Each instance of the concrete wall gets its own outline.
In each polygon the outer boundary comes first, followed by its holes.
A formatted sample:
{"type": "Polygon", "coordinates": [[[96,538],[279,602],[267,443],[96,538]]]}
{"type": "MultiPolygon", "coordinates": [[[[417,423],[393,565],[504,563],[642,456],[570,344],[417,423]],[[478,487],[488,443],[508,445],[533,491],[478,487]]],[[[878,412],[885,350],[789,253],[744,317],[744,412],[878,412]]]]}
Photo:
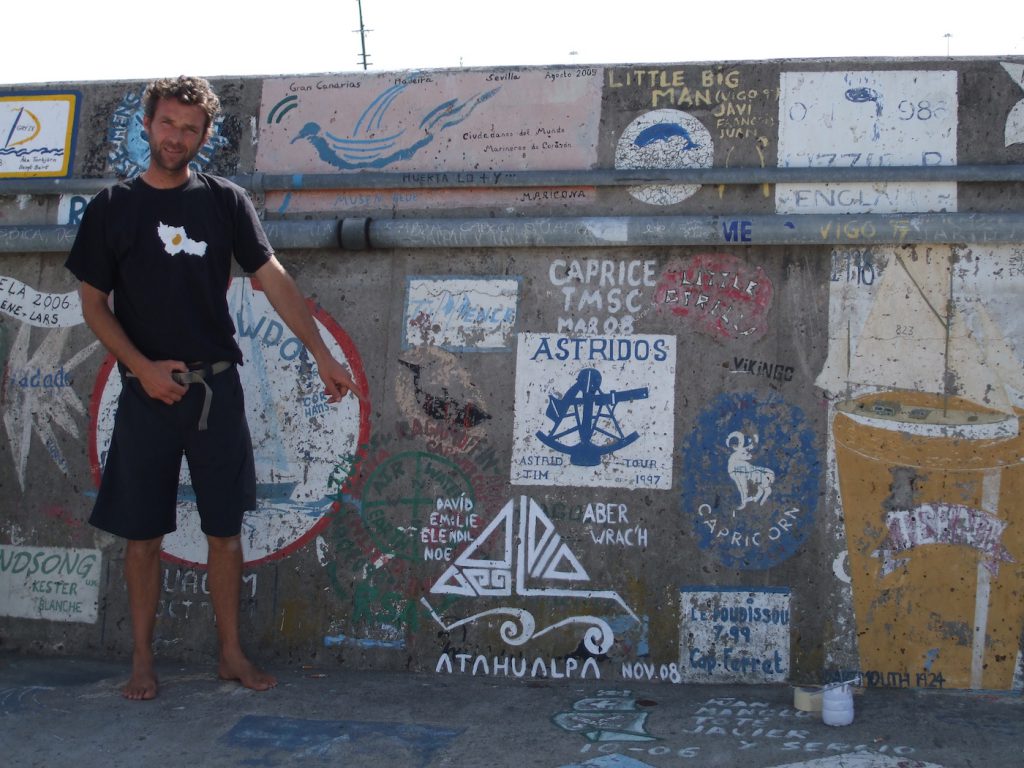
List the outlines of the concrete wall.
{"type": "MultiPolygon", "coordinates": [[[[364,217],[394,227],[395,248],[282,248],[326,335],[370,393],[370,404],[326,407],[301,350],[251,281],[239,274],[228,292],[246,362],[243,372],[259,465],[260,505],[245,523],[244,625],[251,650],[267,664],[319,663],[479,675],[660,680],[668,682],[830,680],[860,669],[871,686],[1021,689],[1024,615],[1024,470],[1021,438],[1024,253],[1019,181],[959,180],[947,171],[976,165],[1018,172],[1024,153],[1024,64],[1021,59],[764,62],[351,74],[215,81],[226,110],[198,165],[216,173],[284,175],[286,189],[255,185],[254,197],[275,238],[306,221],[364,217]],[[699,184],[683,170],[818,168],[825,176],[699,184]],[[668,170],[667,183],[631,183],[587,171],[668,170]],[[924,180],[887,180],[889,166],[938,171],[924,180]],[[842,176],[853,167],[878,170],[879,178],[842,176]]],[[[119,383],[108,357],[82,322],[73,280],[62,266],[74,223],[85,198],[77,179],[134,175],[147,164],[138,106],[143,82],[4,87],[0,100],[0,350],[4,365],[0,454],[0,648],[49,653],[126,654],[130,642],[120,543],[86,525],[107,444],[119,383]],[[36,178],[70,179],[61,190],[32,187],[36,178]]],[[[182,497],[178,532],[166,539],[157,647],[164,658],[209,657],[215,650],[203,544],[190,502],[182,497]]]]}

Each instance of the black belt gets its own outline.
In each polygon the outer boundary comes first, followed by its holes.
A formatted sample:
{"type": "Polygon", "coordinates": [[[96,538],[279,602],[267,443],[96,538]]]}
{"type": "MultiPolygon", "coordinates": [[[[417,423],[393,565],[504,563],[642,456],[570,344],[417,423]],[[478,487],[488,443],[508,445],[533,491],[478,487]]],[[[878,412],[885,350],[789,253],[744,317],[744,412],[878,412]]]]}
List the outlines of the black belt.
{"type": "MultiPolygon", "coordinates": [[[[187,371],[175,371],[171,373],[172,379],[182,385],[188,385],[200,383],[204,386],[205,392],[203,405],[198,424],[198,431],[205,431],[207,427],[208,415],[211,407],[213,392],[206,379],[227,370],[235,364],[231,361],[219,361],[209,364],[196,364],[187,371]]],[[[130,371],[125,374],[131,378],[138,378],[130,371]]]]}

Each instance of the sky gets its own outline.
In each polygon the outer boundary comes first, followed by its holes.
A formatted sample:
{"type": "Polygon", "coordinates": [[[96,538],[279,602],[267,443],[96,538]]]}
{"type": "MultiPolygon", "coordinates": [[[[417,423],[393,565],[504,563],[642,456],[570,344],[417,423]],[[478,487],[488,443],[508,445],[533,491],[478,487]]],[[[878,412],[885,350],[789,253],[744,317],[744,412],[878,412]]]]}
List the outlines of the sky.
{"type": "MultiPolygon", "coordinates": [[[[679,0],[634,3],[621,0],[431,0],[361,0],[369,71],[532,65],[716,62],[786,58],[1024,56],[1024,14],[1013,0],[889,0],[842,3],[825,0],[741,0],[699,5],[679,0]]],[[[0,84],[149,79],[186,73],[207,76],[291,75],[362,70],[358,0],[294,0],[266,5],[225,0],[169,4],[120,0],[51,0],[45,17],[24,11],[24,24],[17,23],[18,10],[6,10],[0,54],[0,84]]]]}

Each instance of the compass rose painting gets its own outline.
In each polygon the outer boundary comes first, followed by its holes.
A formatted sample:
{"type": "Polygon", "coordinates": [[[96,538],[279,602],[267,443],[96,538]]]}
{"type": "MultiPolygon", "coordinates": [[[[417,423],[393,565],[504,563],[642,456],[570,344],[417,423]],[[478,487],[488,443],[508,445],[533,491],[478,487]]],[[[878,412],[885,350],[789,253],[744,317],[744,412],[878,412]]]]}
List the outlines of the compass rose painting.
{"type": "Polygon", "coordinates": [[[511,473],[513,485],[579,486],[671,489],[675,366],[675,337],[662,335],[568,336],[556,334],[523,333],[519,335],[514,440],[511,473]]]}

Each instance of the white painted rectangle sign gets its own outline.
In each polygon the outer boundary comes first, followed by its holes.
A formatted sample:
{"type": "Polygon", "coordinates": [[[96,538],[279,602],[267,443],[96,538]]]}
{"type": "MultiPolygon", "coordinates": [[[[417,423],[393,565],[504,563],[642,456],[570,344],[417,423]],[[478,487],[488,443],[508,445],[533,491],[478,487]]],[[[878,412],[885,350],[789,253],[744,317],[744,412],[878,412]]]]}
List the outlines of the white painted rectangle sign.
{"type": "Polygon", "coordinates": [[[576,486],[672,489],[672,482],[676,338],[668,335],[575,336],[525,332],[519,335],[511,483],[521,485],[576,486]]]}
{"type": "Polygon", "coordinates": [[[733,682],[754,683],[784,682],[788,678],[790,642],[790,589],[784,588],[750,589],[738,587],[683,587],[680,592],[680,665],[683,681],[717,683],[733,682]]]}
{"type": "Polygon", "coordinates": [[[0,545],[0,615],[20,618],[43,619],[52,621],[96,623],[102,554],[100,550],[0,545]]]}
{"type": "MultiPolygon", "coordinates": [[[[783,72],[780,77],[778,166],[783,167],[833,167],[946,166],[957,164],[957,73],[953,71],[909,71],[783,72]]],[[[776,184],[776,206],[778,213],[849,213],[954,212],[957,208],[956,182],[900,182],[850,183],[833,182],[820,184],[776,184]]]]}
{"type": "Polygon", "coordinates": [[[518,279],[498,278],[409,277],[404,322],[404,347],[435,346],[455,352],[508,349],[516,321],[519,284],[518,279]]]}
{"type": "Polygon", "coordinates": [[[73,156],[78,98],[78,92],[13,92],[0,93],[0,178],[33,177],[61,177],[69,175],[73,156]]]}

